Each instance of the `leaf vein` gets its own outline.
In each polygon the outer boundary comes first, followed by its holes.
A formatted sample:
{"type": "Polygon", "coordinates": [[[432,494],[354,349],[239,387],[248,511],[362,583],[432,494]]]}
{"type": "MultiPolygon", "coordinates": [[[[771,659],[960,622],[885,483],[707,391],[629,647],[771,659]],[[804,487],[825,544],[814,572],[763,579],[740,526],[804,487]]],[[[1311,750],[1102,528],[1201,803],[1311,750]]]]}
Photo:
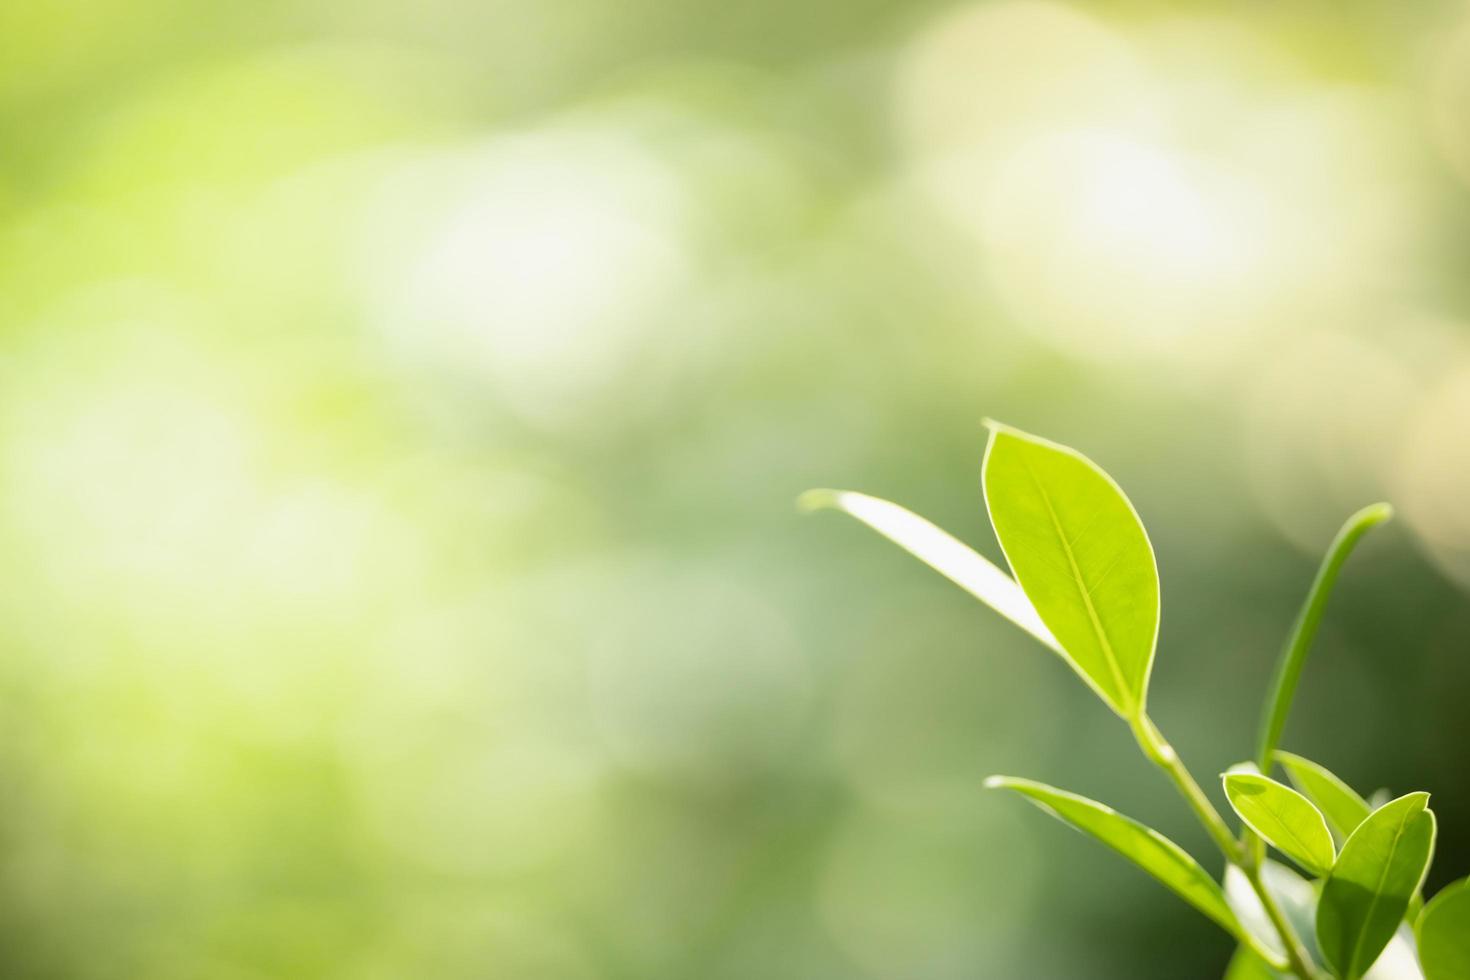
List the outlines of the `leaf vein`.
{"type": "Polygon", "coordinates": [[[1367,926],[1376,910],[1382,895],[1383,887],[1408,821],[1414,814],[1409,814],[1401,818],[1388,851],[1387,857],[1382,863],[1377,881],[1365,915],[1358,931],[1346,971],[1351,975],[1357,975],[1357,962],[1362,954],[1363,941],[1367,933],[1367,926]]]}
{"type": "Polygon", "coordinates": [[[1124,678],[1110,639],[1092,601],[1091,592],[1085,577],[1082,573],[1049,494],[1037,477],[1025,455],[1021,453],[1020,460],[1033,486],[1042,500],[1056,535],[1069,564],[1073,582],[1079,593],[1117,689],[1119,698],[1126,714],[1133,714],[1135,700],[1124,678]]]}

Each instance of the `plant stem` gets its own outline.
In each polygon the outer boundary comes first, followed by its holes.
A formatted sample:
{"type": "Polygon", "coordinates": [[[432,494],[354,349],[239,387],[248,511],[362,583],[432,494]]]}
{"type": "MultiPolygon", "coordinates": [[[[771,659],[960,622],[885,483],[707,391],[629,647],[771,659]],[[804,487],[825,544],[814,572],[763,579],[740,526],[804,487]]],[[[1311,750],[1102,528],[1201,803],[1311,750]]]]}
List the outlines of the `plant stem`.
{"type": "Polygon", "coordinates": [[[1245,853],[1217,810],[1184,765],[1176,752],[1146,714],[1140,714],[1132,723],[1133,731],[1145,755],[1169,777],[1228,861],[1243,866],[1245,853]]]}
{"type": "Polygon", "coordinates": [[[1259,864],[1253,861],[1242,869],[1261,903],[1266,913],[1282,940],[1292,972],[1305,980],[1317,980],[1321,977],[1302,943],[1277,903],[1264,884],[1259,864]]]}
{"type": "Polygon", "coordinates": [[[1170,744],[1146,714],[1141,713],[1130,721],[1132,730],[1144,754],[1168,776],[1229,863],[1239,867],[1250,883],[1281,940],[1290,970],[1303,980],[1316,980],[1320,977],[1301,941],[1264,885],[1260,871],[1261,862],[1258,846],[1249,833],[1238,841],[1216,809],[1170,744]]]}

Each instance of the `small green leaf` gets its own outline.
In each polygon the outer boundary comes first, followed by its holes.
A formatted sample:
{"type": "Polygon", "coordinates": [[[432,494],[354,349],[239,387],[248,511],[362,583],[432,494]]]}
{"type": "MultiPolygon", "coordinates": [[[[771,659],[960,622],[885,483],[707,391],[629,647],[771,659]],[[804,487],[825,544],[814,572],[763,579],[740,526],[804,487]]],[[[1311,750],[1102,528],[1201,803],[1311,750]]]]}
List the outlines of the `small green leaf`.
{"type": "Polygon", "coordinates": [[[1305,796],[1263,775],[1231,771],[1223,776],[1225,794],[1238,815],[1260,837],[1316,875],[1324,876],[1330,872],[1336,856],[1333,842],[1323,815],[1305,796]]]}
{"type": "Polygon", "coordinates": [[[1366,818],[1349,836],[1321,892],[1316,923],[1316,935],[1327,962],[1343,980],[1358,980],[1368,970],[1394,935],[1429,866],[1435,840],[1435,818],[1427,808],[1428,793],[1412,793],[1389,802],[1366,818]]]}
{"type": "Polygon", "coordinates": [[[1342,566],[1360,538],[1373,527],[1391,517],[1393,512],[1390,504],[1380,503],[1363,508],[1346,521],[1333,540],[1314,579],[1277,666],[1263,715],[1258,743],[1257,765],[1267,771],[1274,751],[1279,744],[1306,658],[1321,622],[1327,602],[1342,566]]]}
{"type": "Polygon", "coordinates": [[[1427,904],[1415,927],[1421,964],[1427,980],[1462,980],[1470,976],[1470,877],[1448,885],[1427,904]]]}
{"type": "Polygon", "coordinates": [[[1076,451],[995,423],[989,423],[991,430],[982,476],[989,515],[1013,575],[1077,672],[1119,715],[1132,720],[1143,713],[1159,623],[1159,581],[1153,551],[1137,513],[1112,478],[1076,451]]]}
{"type": "Polygon", "coordinates": [[[1233,935],[1243,939],[1248,938],[1227,903],[1220,887],[1187,852],[1155,831],[1095,801],[1034,781],[1011,777],[993,776],[985,781],[986,787],[1012,790],[1028,798],[1039,807],[1111,848],[1147,872],[1233,935]]]}
{"type": "Polygon", "coordinates": [[[1317,806],[1325,818],[1335,838],[1339,843],[1345,840],[1371,811],[1369,804],[1343,781],[1324,767],[1303,757],[1277,750],[1274,754],[1275,760],[1282,765],[1293,785],[1317,806]]]}
{"type": "Polygon", "coordinates": [[[863,494],[849,491],[819,489],[807,491],[799,499],[799,505],[806,510],[833,508],[848,514],[906,550],[942,574],[1054,651],[1060,653],[1060,648],[1019,586],[998,567],[937,526],[896,504],[863,494]]]}

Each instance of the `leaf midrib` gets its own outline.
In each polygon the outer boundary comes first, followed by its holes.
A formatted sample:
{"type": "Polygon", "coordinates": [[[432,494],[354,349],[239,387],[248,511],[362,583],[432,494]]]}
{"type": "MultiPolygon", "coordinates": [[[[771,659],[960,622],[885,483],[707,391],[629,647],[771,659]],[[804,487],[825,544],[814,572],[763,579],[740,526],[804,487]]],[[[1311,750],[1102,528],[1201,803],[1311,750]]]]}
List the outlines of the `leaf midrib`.
{"type": "Polygon", "coordinates": [[[1401,818],[1388,851],[1387,859],[1383,862],[1375,888],[1362,924],[1358,931],[1348,965],[1349,976],[1357,976],[1361,974],[1357,968],[1363,942],[1370,922],[1382,895],[1382,889],[1408,821],[1415,815],[1423,810],[1422,809],[1401,818]]]}
{"type": "Polygon", "coordinates": [[[1085,607],[1095,634],[1099,641],[1116,687],[1124,714],[1131,716],[1134,712],[1135,700],[1124,678],[1108,635],[1092,602],[1089,589],[1048,493],[1034,473],[1023,452],[1020,459],[1029,479],[1041,498],[1071,570],[1074,583],[1085,607]]]}
{"type": "Polygon", "coordinates": [[[1268,810],[1267,812],[1276,822],[1285,836],[1289,837],[1317,867],[1312,868],[1313,871],[1321,871],[1324,866],[1317,862],[1313,854],[1314,848],[1301,838],[1287,820],[1280,813],[1272,813],[1268,810]]]}

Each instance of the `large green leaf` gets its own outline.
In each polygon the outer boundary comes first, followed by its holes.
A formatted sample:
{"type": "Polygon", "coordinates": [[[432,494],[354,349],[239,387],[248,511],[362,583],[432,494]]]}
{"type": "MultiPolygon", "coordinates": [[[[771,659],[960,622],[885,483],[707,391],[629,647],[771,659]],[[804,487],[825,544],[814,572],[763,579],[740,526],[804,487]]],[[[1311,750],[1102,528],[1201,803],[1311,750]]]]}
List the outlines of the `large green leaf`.
{"type": "Polygon", "coordinates": [[[1096,465],[1073,450],[991,422],[991,435],[983,467],[983,484],[990,518],[1015,578],[1080,676],[1119,714],[1130,719],[1142,715],[1159,625],[1159,581],[1153,552],[1137,513],[1119,487],[1096,465]]]}
{"type": "Polygon", "coordinates": [[[1263,839],[1316,875],[1323,876],[1329,873],[1335,859],[1335,848],[1323,815],[1307,798],[1286,786],[1258,773],[1228,772],[1223,776],[1224,790],[1231,805],[1246,825],[1263,839]]]}
{"type": "Polygon", "coordinates": [[[1263,713],[1258,743],[1257,766],[1264,771],[1268,769],[1272,755],[1280,741],[1306,658],[1317,632],[1333,587],[1341,569],[1357,542],[1368,530],[1392,516],[1392,509],[1388,504],[1378,503],[1362,509],[1348,519],[1333,540],[1309,590],[1277,667],[1263,713]]]}
{"type": "Polygon", "coordinates": [[[1229,932],[1243,939],[1248,938],[1227,903],[1221,888],[1195,860],[1179,846],[1153,830],[1095,801],[1031,780],[993,775],[985,782],[986,788],[1005,788],[1021,794],[1046,811],[1111,848],[1147,872],[1229,932]]]}
{"type": "Polygon", "coordinates": [[[1420,960],[1427,980],[1462,980],[1470,976],[1470,877],[1445,886],[1426,906],[1415,927],[1419,948],[1420,960]]]}
{"type": "Polygon", "coordinates": [[[1369,804],[1349,786],[1326,768],[1303,757],[1277,750],[1274,754],[1275,760],[1282,765],[1294,786],[1317,806],[1339,843],[1345,840],[1371,811],[1369,804]]]}
{"type": "Polygon", "coordinates": [[[1429,866],[1435,840],[1435,818],[1427,808],[1428,793],[1412,793],[1389,802],[1366,818],[1349,836],[1321,892],[1316,921],[1316,936],[1327,962],[1343,980],[1357,980],[1364,975],[1394,935],[1429,866]]]}
{"type": "Polygon", "coordinates": [[[934,524],[894,503],[852,491],[817,489],[802,494],[798,503],[806,510],[833,508],[848,514],[911,553],[1059,654],[1060,648],[1019,586],[997,566],[934,524]]]}

